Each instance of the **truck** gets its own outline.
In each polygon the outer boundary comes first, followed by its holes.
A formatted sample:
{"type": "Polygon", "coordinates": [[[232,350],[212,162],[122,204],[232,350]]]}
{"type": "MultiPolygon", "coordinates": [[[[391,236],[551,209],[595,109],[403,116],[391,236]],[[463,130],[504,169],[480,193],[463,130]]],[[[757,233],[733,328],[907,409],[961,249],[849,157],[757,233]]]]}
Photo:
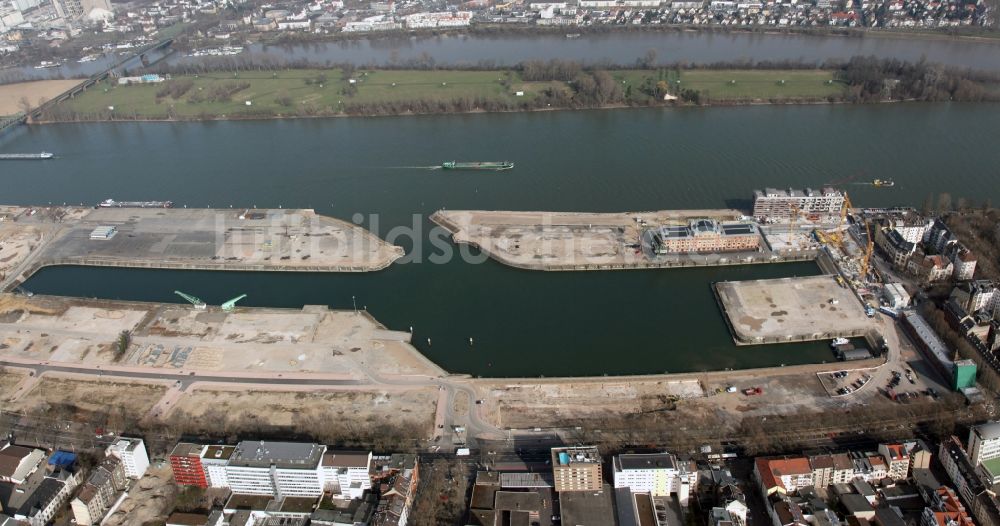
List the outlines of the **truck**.
{"type": "Polygon", "coordinates": [[[470,454],[470,449],[468,448],[457,448],[455,454],[457,456],[469,456],[470,454]]]}

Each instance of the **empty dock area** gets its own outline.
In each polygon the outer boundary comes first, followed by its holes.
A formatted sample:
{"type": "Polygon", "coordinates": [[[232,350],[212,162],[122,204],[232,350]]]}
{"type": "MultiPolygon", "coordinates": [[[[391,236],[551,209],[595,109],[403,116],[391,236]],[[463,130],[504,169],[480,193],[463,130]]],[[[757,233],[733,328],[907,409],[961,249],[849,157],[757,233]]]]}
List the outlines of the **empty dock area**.
{"type": "Polygon", "coordinates": [[[450,233],[454,242],[474,246],[499,262],[522,269],[558,271],[640,269],[761,263],[815,259],[815,253],[776,254],[768,249],[755,225],[735,209],[604,213],[488,211],[438,211],[430,219],[450,233]],[[736,226],[744,227],[746,238],[738,247],[728,239],[736,226]],[[661,233],[670,231],[670,240],[666,244],[661,233]],[[712,228],[698,230],[707,225],[712,228]]]}
{"type": "Polygon", "coordinates": [[[186,209],[164,208],[5,207],[0,207],[0,279],[5,291],[23,281],[39,268],[51,265],[73,265],[218,270],[344,272],[363,272],[383,269],[403,255],[403,250],[386,242],[359,226],[303,209],[186,209]]]}
{"type": "Polygon", "coordinates": [[[860,302],[850,289],[840,285],[833,275],[715,283],[714,289],[724,316],[738,345],[751,345],[864,336],[874,329],[875,324],[866,314],[860,302]]]}
{"type": "Polygon", "coordinates": [[[84,368],[115,367],[137,372],[183,374],[194,372],[251,379],[281,373],[307,373],[362,382],[370,381],[370,375],[420,375],[436,377],[445,373],[410,345],[410,332],[388,330],[365,312],[331,310],[325,306],[307,306],[301,309],[239,307],[228,312],[214,306],[197,308],[190,305],[117,301],[33,295],[0,294],[0,361],[31,363],[71,364],[84,368]],[[123,333],[130,335],[127,347],[122,349],[117,342],[123,333]]]}

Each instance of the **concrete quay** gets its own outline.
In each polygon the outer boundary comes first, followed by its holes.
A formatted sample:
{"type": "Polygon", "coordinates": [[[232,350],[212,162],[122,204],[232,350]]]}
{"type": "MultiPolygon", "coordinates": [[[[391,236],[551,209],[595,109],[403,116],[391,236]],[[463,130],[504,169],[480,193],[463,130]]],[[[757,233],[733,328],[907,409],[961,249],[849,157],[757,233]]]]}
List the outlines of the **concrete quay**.
{"type": "Polygon", "coordinates": [[[851,289],[839,284],[833,275],[715,283],[714,288],[717,299],[737,345],[752,345],[866,336],[871,338],[876,326],[875,321],[867,316],[863,307],[851,289]]]}
{"type": "Polygon", "coordinates": [[[816,250],[772,251],[762,242],[760,251],[665,255],[655,254],[642,230],[653,226],[686,224],[690,219],[707,218],[723,221],[737,220],[744,216],[741,211],[728,209],[603,213],[491,211],[439,211],[431,216],[431,220],[451,233],[453,242],[472,245],[503,264],[528,270],[563,271],[596,270],[620,270],[736,265],[814,260],[817,254],[816,250]]]}
{"type": "Polygon", "coordinates": [[[313,210],[255,209],[100,208],[70,207],[28,207],[0,206],[0,290],[11,290],[40,268],[53,265],[73,265],[210,270],[327,272],[362,272],[382,270],[404,254],[402,248],[388,244],[363,228],[347,222],[316,214],[313,210]],[[113,233],[105,238],[93,235],[98,227],[113,227],[113,233]]]}

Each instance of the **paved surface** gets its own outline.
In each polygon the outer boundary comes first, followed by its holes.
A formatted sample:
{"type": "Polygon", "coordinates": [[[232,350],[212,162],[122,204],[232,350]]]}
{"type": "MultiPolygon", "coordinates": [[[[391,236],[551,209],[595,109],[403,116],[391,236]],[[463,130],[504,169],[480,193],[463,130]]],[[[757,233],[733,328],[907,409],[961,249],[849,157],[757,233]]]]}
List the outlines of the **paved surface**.
{"type": "Polygon", "coordinates": [[[0,238],[17,235],[22,231],[41,236],[41,241],[32,244],[31,252],[21,255],[0,283],[3,290],[23,281],[34,271],[45,265],[65,264],[103,266],[224,270],[260,270],[352,272],[381,270],[403,255],[402,249],[388,244],[359,226],[315,214],[313,210],[113,208],[56,207],[38,208],[0,206],[0,212],[8,218],[0,226],[0,238]],[[98,226],[115,227],[118,231],[108,239],[92,239],[91,234],[98,226]]]}
{"type": "Polygon", "coordinates": [[[761,252],[744,252],[716,256],[654,255],[642,235],[643,230],[662,225],[686,225],[690,219],[707,217],[719,220],[735,220],[743,216],[737,210],[695,210],[607,213],[480,211],[441,211],[435,212],[431,219],[451,233],[454,242],[476,246],[495,259],[510,266],[533,270],[595,270],[739,264],[769,262],[772,255],[761,252]]]}
{"type": "Polygon", "coordinates": [[[849,288],[839,285],[835,276],[818,276],[717,283],[714,287],[737,344],[753,344],[808,340],[830,339],[840,336],[861,336],[873,327],[873,321],[867,317],[860,302],[849,288]]]}

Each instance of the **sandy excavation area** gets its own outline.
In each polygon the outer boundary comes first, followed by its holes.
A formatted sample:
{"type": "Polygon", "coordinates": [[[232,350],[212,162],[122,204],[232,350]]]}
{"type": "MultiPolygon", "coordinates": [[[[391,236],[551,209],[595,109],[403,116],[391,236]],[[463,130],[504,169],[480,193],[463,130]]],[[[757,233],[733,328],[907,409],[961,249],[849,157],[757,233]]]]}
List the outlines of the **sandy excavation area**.
{"type": "Polygon", "coordinates": [[[48,100],[80,83],[79,79],[70,79],[68,80],[48,80],[17,83],[4,85],[0,85],[0,116],[13,115],[24,110],[21,101],[26,97],[32,108],[37,107],[40,103],[48,100]]]}
{"type": "MultiPolygon", "coordinates": [[[[131,419],[142,418],[163,395],[166,390],[166,386],[140,383],[86,381],[68,378],[44,376],[30,391],[14,402],[5,402],[6,407],[13,410],[48,413],[57,412],[64,409],[68,412],[67,417],[85,417],[90,414],[104,413],[109,411],[122,412],[131,419]]],[[[11,394],[6,392],[0,393],[6,395],[11,394]]]]}
{"type": "Polygon", "coordinates": [[[235,389],[231,390],[196,389],[183,396],[168,418],[169,424],[187,427],[196,422],[205,423],[206,431],[234,433],[270,426],[283,427],[294,426],[298,429],[309,429],[311,433],[337,435],[377,435],[379,427],[389,422],[425,436],[431,436],[436,409],[437,389],[429,387],[396,392],[348,391],[313,391],[287,392],[235,389]]]}

